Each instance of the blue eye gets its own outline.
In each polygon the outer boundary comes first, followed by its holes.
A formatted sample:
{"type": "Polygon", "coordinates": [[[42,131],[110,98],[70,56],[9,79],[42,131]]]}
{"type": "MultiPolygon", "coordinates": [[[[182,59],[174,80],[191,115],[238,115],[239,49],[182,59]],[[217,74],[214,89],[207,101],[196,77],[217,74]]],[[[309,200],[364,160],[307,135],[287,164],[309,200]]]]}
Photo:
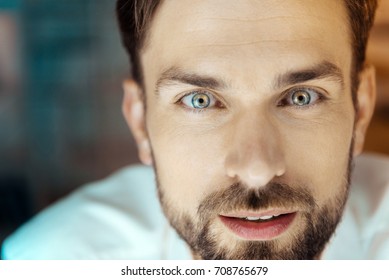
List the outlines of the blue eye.
{"type": "Polygon", "coordinates": [[[311,99],[311,95],[306,91],[302,90],[297,90],[299,91],[294,92],[291,97],[292,98],[292,102],[293,104],[298,106],[302,106],[310,104],[311,99]]]}
{"type": "Polygon", "coordinates": [[[201,93],[199,93],[192,96],[192,104],[194,108],[197,108],[202,109],[208,107],[210,103],[210,99],[208,95],[201,93]]]}
{"type": "Polygon", "coordinates": [[[181,102],[187,106],[196,109],[204,109],[215,105],[216,101],[212,94],[209,93],[204,91],[196,91],[184,96],[181,100],[181,102]]]}
{"type": "Polygon", "coordinates": [[[308,88],[301,88],[297,89],[294,89],[288,92],[284,98],[280,101],[279,105],[284,106],[291,106],[302,107],[312,105],[318,101],[322,98],[322,94],[319,93],[315,90],[308,88]]]}

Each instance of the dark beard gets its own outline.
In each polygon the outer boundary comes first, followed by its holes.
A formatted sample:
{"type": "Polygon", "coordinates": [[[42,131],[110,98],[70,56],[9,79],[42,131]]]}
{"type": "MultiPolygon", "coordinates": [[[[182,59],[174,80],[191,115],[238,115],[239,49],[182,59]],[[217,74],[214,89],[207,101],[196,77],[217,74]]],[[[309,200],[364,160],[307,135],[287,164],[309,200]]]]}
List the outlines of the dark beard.
{"type": "Polygon", "coordinates": [[[203,259],[233,259],[237,260],[264,259],[317,259],[335,230],[340,220],[347,195],[347,187],[333,205],[319,209],[311,196],[302,188],[299,192],[283,184],[270,184],[263,189],[251,189],[238,183],[229,187],[227,191],[212,193],[202,202],[198,210],[199,221],[196,225],[187,215],[172,216],[171,208],[164,202],[165,198],[161,197],[164,210],[172,225],[193,251],[203,259]],[[305,223],[303,232],[295,237],[287,248],[278,248],[276,240],[266,241],[240,241],[238,247],[232,250],[220,247],[217,240],[210,231],[211,221],[216,218],[215,213],[232,209],[242,209],[241,205],[248,210],[258,210],[270,207],[298,207],[305,210],[302,213],[305,223]],[[228,200],[228,204],[222,203],[228,200]]]}
{"type": "MultiPolygon", "coordinates": [[[[312,215],[305,213],[304,215],[307,222],[306,230],[294,240],[292,240],[293,244],[288,248],[278,249],[274,241],[246,241],[231,253],[227,250],[219,249],[216,240],[212,238],[209,232],[209,225],[206,225],[200,233],[195,243],[195,251],[204,259],[217,259],[252,260],[277,260],[308,260],[317,259],[335,230],[339,220],[328,220],[329,214],[328,210],[324,209],[318,217],[319,219],[316,224],[312,224],[312,215]]],[[[338,219],[341,218],[339,214],[338,219]]],[[[191,245],[192,250],[194,249],[191,245]]]]}
{"type": "Polygon", "coordinates": [[[341,219],[345,204],[348,196],[352,166],[352,146],[351,144],[346,177],[343,186],[340,187],[338,195],[333,199],[327,202],[320,208],[306,187],[291,187],[286,184],[271,182],[267,186],[256,189],[248,187],[240,183],[232,185],[226,189],[219,190],[207,196],[199,206],[197,215],[199,218],[197,223],[188,215],[178,212],[164,195],[162,188],[158,181],[158,175],[155,167],[159,197],[163,210],[171,225],[186,242],[190,247],[193,253],[203,259],[223,259],[244,260],[264,259],[307,260],[319,258],[341,219]],[[214,236],[211,231],[212,222],[217,218],[217,213],[241,209],[258,211],[272,207],[287,208],[298,208],[302,217],[302,231],[295,235],[287,246],[281,247],[278,240],[262,241],[250,241],[240,240],[237,246],[232,249],[221,247],[218,241],[219,236],[214,236]]]}

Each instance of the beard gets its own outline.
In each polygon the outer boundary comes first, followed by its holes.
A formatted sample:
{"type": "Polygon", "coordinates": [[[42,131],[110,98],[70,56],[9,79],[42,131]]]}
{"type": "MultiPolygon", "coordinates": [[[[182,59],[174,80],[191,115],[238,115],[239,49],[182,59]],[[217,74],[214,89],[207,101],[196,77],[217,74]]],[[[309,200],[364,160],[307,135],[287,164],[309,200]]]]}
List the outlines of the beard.
{"type": "Polygon", "coordinates": [[[164,213],[171,225],[188,245],[196,258],[207,259],[253,260],[257,259],[270,260],[280,259],[289,260],[303,260],[318,259],[334,232],[341,219],[349,190],[351,173],[353,164],[352,155],[353,143],[351,143],[348,164],[345,177],[340,179],[339,192],[321,206],[317,205],[313,195],[309,192],[309,188],[302,186],[293,186],[273,180],[263,187],[255,188],[249,187],[240,182],[231,185],[214,192],[205,197],[200,204],[195,217],[180,211],[174,207],[174,203],[168,199],[160,182],[156,166],[154,166],[159,197],[164,213]],[[269,208],[298,209],[300,222],[297,229],[283,233],[284,240],[279,239],[265,240],[244,240],[236,238],[227,237],[225,228],[215,225],[218,218],[219,213],[227,213],[234,210],[261,211],[269,208]]]}

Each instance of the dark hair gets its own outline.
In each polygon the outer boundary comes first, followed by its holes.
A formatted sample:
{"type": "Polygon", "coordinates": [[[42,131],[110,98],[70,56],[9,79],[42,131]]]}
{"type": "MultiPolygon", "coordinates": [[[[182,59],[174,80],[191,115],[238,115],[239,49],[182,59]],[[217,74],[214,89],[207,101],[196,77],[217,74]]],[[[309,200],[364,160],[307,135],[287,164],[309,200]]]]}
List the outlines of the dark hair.
{"type": "MultiPolygon", "coordinates": [[[[117,16],[121,34],[122,41],[130,57],[130,60],[132,76],[139,84],[143,85],[142,67],[140,61],[139,53],[145,43],[148,30],[154,14],[162,0],[118,0],[116,8],[117,16]]],[[[348,12],[348,16],[351,30],[353,53],[353,66],[351,75],[353,80],[353,92],[355,92],[358,82],[358,74],[362,69],[365,59],[366,46],[369,33],[374,20],[374,16],[377,5],[377,0],[344,0],[348,12]]]]}
{"type": "Polygon", "coordinates": [[[121,35],[122,42],[129,55],[132,75],[133,79],[143,86],[143,79],[142,66],[140,62],[140,56],[139,54],[144,45],[148,29],[152,20],[154,14],[162,0],[118,0],[116,4],[116,12],[121,35]]]}

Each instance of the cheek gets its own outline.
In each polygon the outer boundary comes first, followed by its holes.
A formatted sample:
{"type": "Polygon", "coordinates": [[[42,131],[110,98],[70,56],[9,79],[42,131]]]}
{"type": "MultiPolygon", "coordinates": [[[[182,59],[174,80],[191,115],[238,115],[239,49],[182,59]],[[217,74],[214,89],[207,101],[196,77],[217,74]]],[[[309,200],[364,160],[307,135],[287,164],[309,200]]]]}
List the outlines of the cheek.
{"type": "Polygon", "coordinates": [[[353,135],[353,120],[352,108],[345,111],[351,114],[338,114],[324,120],[319,123],[307,126],[306,129],[298,129],[287,133],[286,156],[288,171],[287,176],[294,176],[294,179],[309,187],[319,203],[339,194],[339,189],[344,188],[347,178],[347,172],[350,153],[350,147],[353,135]]]}
{"type": "Polygon", "coordinates": [[[222,181],[224,177],[222,171],[222,156],[225,152],[225,148],[222,144],[224,137],[223,133],[212,131],[206,132],[200,129],[194,129],[190,126],[176,121],[175,117],[163,113],[148,117],[148,128],[150,140],[153,151],[155,163],[160,183],[167,198],[173,203],[174,207],[187,210],[191,213],[195,213],[199,204],[203,198],[211,192],[220,187],[226,185],[222,181]]]}

